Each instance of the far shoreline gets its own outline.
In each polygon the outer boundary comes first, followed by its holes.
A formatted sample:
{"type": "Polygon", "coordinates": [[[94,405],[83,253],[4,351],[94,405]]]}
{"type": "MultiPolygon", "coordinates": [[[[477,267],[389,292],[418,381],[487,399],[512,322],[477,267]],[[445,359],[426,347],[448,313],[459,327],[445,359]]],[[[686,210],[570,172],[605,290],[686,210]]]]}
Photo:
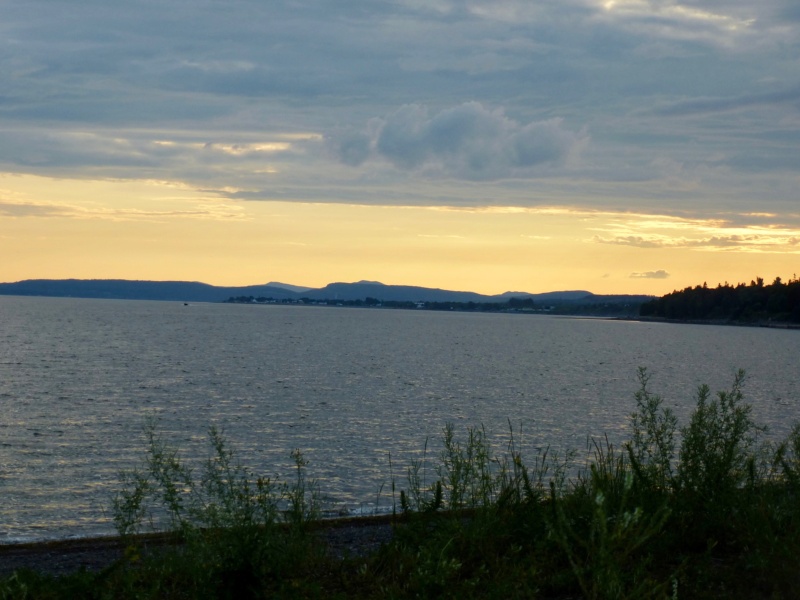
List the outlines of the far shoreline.
{"type": "Polygon", "coordinates": [[[624,316],[617,317],[608,317],[609,320],[620,321],[629,321],[670,324],[687,325],[704,325],[727,326],[778,329],[789,330],[800,330],[800,323],[796,323],[781,321],[768,321],[754,322],[722,320],[710,320],[674,319],[670,319],[662,317],[652,317],[640,316],[636,317],[624,316]]]}

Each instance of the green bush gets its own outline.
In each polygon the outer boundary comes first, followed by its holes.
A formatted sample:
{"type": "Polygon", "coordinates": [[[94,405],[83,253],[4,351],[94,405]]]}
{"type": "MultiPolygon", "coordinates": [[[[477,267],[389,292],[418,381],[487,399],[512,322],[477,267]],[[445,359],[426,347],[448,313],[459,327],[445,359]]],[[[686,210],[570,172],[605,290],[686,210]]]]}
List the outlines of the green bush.
{"type": "Polygon", "coordinates": [[[290,574],[310,558],[316,548],[305,529],[319,516],[319,495],[316,482],[308,481],[305,473],[307,462],[298,449],[292,452],[296,474],[293,482],[279,484],[266,477],[259,477],[239,462],[221,432],[212,426],[209,430],[209,456],[200,469],[199,476],[182,461],[177,450],[169,446],[158,432],[156,422],[151,419],[146,423],[147,452],[143,466],[120,474],[123,486],[112,501],[113,519],[120,535],[132,545],[128,555],[138,561],[144,555],[134,547],[141,540],[133,535],[148,530],[165,529],[175,535],[178,546],[173,552],[160,552],[155,563],[148,563],[147,568],[154,570],[154,579],[165,577],[186,590],[193,590],[190,597],[218,597],[225,590],[234,591],[236,597],[250,597],[261,588],[290,574]]]}
{"type": "Polygon", "coordinates": [[[687,426],[681,429],[682,438],[676,480],[676,504],[683,518],[687,520],[687,531],[699,539],[705,536],[721,537],[729,525],[732,514],[744,508],[744,486],[755,486],[764,475],[760,468],[763,456],[757,437],[767,429],[755,423],[751,416],[752,407],[744,402],[742,387],[745,375],[740,369],[736,375],[731,390],[718,392],[715,399],[711,397],[708,385],[700,386],[697,392],[696,407],[687,426]]]}

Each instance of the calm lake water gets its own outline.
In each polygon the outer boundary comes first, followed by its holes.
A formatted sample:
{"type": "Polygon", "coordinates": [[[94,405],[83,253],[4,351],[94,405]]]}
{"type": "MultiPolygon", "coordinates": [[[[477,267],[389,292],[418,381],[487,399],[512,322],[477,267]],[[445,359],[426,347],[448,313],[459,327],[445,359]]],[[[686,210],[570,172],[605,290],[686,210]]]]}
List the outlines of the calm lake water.
{"type": "Polygon", "coordinates": [[[798,370],[800,331],[659,324],[541,316],[311,307],[267,306],[9,297],[0,297],[0,543],[113,533],[108,510],[120,469],[136,466],[143,456],[142,426],[147,415],[158,415],[162,432],[189,457],[207,456],[206,433],[210,423],[223,428],[245,464],[268,476],[291,477],[291,449],[300,448],[309,462],[309,475],[318,479],[331,507],[353,510],[390,502],[390,456],[397,484],[403,487],[405,469],[430,438],[429,453],[435,453],[442,426],[451,421],[460,433],[481,423],[502,451],[510,420],[526,455],[545,447],[585,449],[587,436],[607,434],[614,443],[626,439],[627,416],[633,411],[637,366],[649,368],[652,386],[686,423],[698,384],[708,383],[714,390],[728,388],[738,367],[748,372],[745,393],[757,420],[769,424],[772,436],[783,437],[800,415],[798,370]]]}

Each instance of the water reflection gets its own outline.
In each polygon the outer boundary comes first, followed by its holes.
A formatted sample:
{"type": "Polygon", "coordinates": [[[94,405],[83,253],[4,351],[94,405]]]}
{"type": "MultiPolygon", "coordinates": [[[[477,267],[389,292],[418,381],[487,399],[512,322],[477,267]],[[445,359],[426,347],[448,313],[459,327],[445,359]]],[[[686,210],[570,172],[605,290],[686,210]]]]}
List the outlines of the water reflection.
{"type": "Polygon", "coordinates": [[[748,369],[747,399],[755,405],[754,414],[783,436],[798,417],[799,384],[795,377],[800,332],[790,331],[567,319],[541,316],[446,313],[415,311],[197,304],[187,308],[177,303],[0,297],[0,489],[4,498],[3,539],[36,539],[111,532],[106,512],[119,468],[135,466],[145,448],[141,428],[145,415],[158,414],[164,434],[189,457],[206,457],[205,433],[209,424],[221,425],[245,462],[257,471],[286,478],[291,476],[290,450],[301,448],[335,509],[370,504],[390,479],[389,458],[398,481],[429,439],[429,454],[435,454],[442,425],[452,421],[460,428],[483,424],[499,450],[506,445],[510,419],[526,453],[548,445],[558,448],[584,448],[587,436],[607,433],[613,443],[623,438],[636,387],[636,367],[647,366],[653,374],[651,383],[684,422],[693,404],[693,390],[702,382],[717,390],[729,386],[737,367],[748,369]]]}

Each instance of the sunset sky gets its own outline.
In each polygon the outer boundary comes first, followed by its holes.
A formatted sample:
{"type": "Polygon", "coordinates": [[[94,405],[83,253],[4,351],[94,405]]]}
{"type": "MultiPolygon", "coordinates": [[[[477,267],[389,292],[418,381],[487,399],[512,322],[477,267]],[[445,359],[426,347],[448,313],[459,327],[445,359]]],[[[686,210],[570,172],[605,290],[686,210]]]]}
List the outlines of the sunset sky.
{"type": "Polygon", "coordinates": [[[488,293],[585,289],[598,293],[664,293],[691,285],[792,277],[800,271],[800,4],[795,0],[336,0],[3,0],[0,17],[0,282],[39,278],[109,278],[200,281],[218,285],[246,285],[277,281],[316,288],[335,281],[369,280],[488,293]]]}

